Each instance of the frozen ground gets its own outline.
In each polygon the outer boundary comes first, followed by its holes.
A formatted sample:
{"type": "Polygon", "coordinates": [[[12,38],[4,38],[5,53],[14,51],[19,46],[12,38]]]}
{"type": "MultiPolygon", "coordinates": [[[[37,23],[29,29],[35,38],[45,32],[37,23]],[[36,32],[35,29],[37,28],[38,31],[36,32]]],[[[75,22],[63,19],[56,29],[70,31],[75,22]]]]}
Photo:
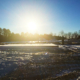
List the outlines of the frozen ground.
{"type": "Polygon", "coordinates": [[[55,46],[57,45],[50,43],[52,44],[10,44],[0,45],[1,46],[55,46]]]}
{"type": "MultiPolygon", "coordinates": [[[[15,44],[13,45],[13,44],[9,44],[9,45],[2,45],[0,46],[0,77],[7,75],[7,74],[13,74],[13,73],[16,73],[16,72],[19,69],[19,72],[22,69],[23,72],[21,72],[22,74],[21,75],[25,74],[27,78],[28,77],[29,78],[29,77],[34,77],[34,76],[40,75],[42,78],[40,80],[44,78],[48,78],[48,77],[58,77],[58,76],[61,76],[68,73],[74,72],[74,71],[77,72],[77,71],[80,71],[80,62],[79,61],[80,61],[80,46],[79,45],[59,45],[59,47],[56,48],[55,47],[51,47],[51,49],[49,48],[49,49],[48,48],[47,49],[46,48],[45,49],[42,48],[42,49],[41,48],[40,49],[38,48],[38,49],[35,48],[33,49],[33,48],[31,48],[30,49],[28,47],[25,46],[20,44],[18,45],[18,44],[17,45],[15,44]],[[16,49],[14,45],[16,45],[16,49]],[[45,77],[42,76],[44,75],[45,77]]],[[[45,44],[45,46],[50,46],[54,44],[45,44]]],[[[9,77],[12,77],[12,75],[9,76],[9,77]]],[[[39,45],[40,46],[38,43],[36,46],[39,45]]],[[[17,76],[14,77],[19,78],[17,76]]],[[[40,45],[43,46],[43,44],[40,45]]],[[[75,80],[78,78],[75,78],[75,80]]],[[[18,76],[20,76],[20,74],[18,76]]],[[[23,76],[23,77],[25,77],[23,76]]],[[[29,45],[30,45],[30,44],[29,45]]],[[[32,45],[32,44],[31,44],[32,45]]],[[[56,46],[56,45],[55,45],[56,46]]],[[[78,77],[78,76],[77,76],[78,77]]],[[[9,80],[9,79],[8,80],[9,80]]],[[[35,80],[35,79],[34,80],[35,80]]]]}

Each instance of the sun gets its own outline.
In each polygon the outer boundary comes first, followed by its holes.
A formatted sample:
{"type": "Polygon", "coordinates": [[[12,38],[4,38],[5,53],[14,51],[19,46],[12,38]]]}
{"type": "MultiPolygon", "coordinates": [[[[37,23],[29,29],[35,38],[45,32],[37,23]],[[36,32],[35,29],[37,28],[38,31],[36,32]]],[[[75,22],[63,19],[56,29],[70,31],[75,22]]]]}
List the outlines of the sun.
{"type": "Polygon", "coordinates": [[[28,24],[27,28],[28,32],[33,34],[36,33],[37,27],[37,23],[33,21],[30,21],[28,24]]]}

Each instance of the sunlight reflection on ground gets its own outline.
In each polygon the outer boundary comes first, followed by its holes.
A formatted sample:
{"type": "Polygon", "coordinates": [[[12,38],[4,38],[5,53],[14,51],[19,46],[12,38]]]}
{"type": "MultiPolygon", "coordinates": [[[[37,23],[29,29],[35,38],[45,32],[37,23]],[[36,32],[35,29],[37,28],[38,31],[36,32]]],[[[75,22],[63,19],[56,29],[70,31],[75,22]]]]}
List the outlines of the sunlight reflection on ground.
{"type": "MultiPolygon", "coordinates": [[[[48,74],[47,78],[49,76],[53,77],[60,76],[64,74],[79,70],[80,70],[80,65],[79,61],[80,57],[79,59],[80,54],[78,53],[79,51],[77,48],[77,52],[74,52],[76,48],[75,47],[74,51],[71,50],[67,51],[63,50],[65,49],[58,49],[54,50],[56,49],[51,50],[45,49],[47,50],[42,49],[44,50],[33,50],[35,49],[29,50],[26,49],[24,50],[15,49],[11,50],[13,49],[4,50],[0,50],[0,76],[3,76],[11,72],[16,71],[19,67],[23,67],[23,72],[24,70],[26,71],[28,68],[29,73],[27,73],[27,75],[30,74],[31,76],[40,75],[44,75],[42,74],[46,75],[48,74]],[[29,70],[33,70],[33,72],[32,72],[29,70]]],[[[24,71],[23,73],[25,74],[25,73],[24,71]]]]}

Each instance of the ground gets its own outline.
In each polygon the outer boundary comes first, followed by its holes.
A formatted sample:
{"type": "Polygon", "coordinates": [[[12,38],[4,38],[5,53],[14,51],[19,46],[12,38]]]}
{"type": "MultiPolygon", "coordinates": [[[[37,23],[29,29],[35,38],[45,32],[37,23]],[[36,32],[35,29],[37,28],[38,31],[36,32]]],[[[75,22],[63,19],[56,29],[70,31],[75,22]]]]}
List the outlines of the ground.
{"type": "Polygon", "coordinates": [[[75,80],[79,77],[80,73],[80,48],[79,50],[80,46],[78,45],[74,45],[76,46],[70,45],[59,45],[59,48],[56,49],[56,48],[49,50],[50,49],[36,50],[37,49],[31,50],[26,50],[28,49],[21,51],[23,50],[14,50],[0,51],[0,62],[1,60],[0,67],[0,76],[1,76],[0,80],[43,80],[41,79],[46,80],[72,80],[70,79],[75,80]]]}

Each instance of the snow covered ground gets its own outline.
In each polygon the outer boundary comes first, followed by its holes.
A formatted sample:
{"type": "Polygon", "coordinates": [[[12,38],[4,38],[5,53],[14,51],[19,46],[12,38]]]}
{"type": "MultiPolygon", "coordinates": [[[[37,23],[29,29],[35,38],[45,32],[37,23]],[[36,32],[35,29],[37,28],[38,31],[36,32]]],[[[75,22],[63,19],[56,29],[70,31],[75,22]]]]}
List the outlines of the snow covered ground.
{"type": "Polygon", "coordinates": [[[57,45],[50,43],[52,44],[10,44],[0,45],[1,46],[57,46],[57,45]]]}
{"type": "MultiPolygon", "coordinates": [[[[56,75],[51,75],[51,77],[56,76],[60,76],[66,73],[71,73],[69,72],[75,71],[79,69],[80,69],[79,59],[80,53],[79,54],[80,50],[79,52],[80,48],[80,45],[62,45],[46,44],[10,44],[6,45],[0,45],[0,76],[3,76],[11,72],[16,70],[19,66],[28,64],[30,62],[37,64],[40,63],[38,64],[47,63],[44,65],[42,65],[38,67],[42,67],[43,71],[42,71],[43,73],[44,69],[43,67],[48,68],[48,67],[50,68],[54,67],[55,71],[53,69],[52,72],[53,74],[56,73],[56,75]],[[38,51],[38,48],[37,51],[33,52],[34,51],[30,49],[28,52],[27,48],[30,46],[34,46],[32,47],[36,46],[37,49],[37,46],[41,46],[41,48],[46,47],[46,46],[51,48],[53,51],[51,52],[47,50],[38,51]],[[74,51],[72,52],[66,52],[69,54],[65,54],[64,50],[65,51],[67,50],[74,51]],[[52,47],[53,46],[57,46],[59,47],[54,48],[56,47],[52,47]],[[61,48],[62,52],[57,51],[60,50],[61,48]],[[61,71],[59,71],[59,67],[58,69],[59,66],[61,71]],[[46,64],[49,63],[50,63],[50,65],[46,64]],[[59,63],[59,64],[56,63],[60,62],[59,63]],[[55,52],[56,49],[56,54],[55,52]],[[76,54],[73,53],[75,52],[76,54]],[[56,64],[53,63],[55,62],[56,64]],[[22,51],[21,49],[22,47],[22,51]],[[25,51],[24,49],[25,47],[25,51]],[[55,50],[53,49],[55,48],[55,50]],[[77,55],[77,59],[76,57],[77,55]]],[[[36,66],[32,66],[30,67],[35,67],[36,69],[36,66]]],[[[45,71],[47,71],[46,73],[48,72],[46,69],[45,71]]],[[[35,70],[35,74],[37,73],[35,70]]]]}
{"type": "Polygon", "coordinates": [[[75,49],[80,49],[80,45],[59,45],[59,48],[67,50],[66,49],[72,50],[75,49]]]}
{"type": "Polygon", "coordinates": [[[54,44],[50,43],[52,44],[10,44],[0,45],[0,47],[5,47],[6,46],[7,47],[12,46],[12,47],[16,46],[20,47],[18,46],[23,46],[27,47],[32,46],[42,46],[40,47],[45,46],[43,47],[50,46],[48,47],[53,46],[55,46],[53,47],[58,46],[60,47],[58,48],[67,49],[80,49],[80,45],[58,45],[54,44]]]}

